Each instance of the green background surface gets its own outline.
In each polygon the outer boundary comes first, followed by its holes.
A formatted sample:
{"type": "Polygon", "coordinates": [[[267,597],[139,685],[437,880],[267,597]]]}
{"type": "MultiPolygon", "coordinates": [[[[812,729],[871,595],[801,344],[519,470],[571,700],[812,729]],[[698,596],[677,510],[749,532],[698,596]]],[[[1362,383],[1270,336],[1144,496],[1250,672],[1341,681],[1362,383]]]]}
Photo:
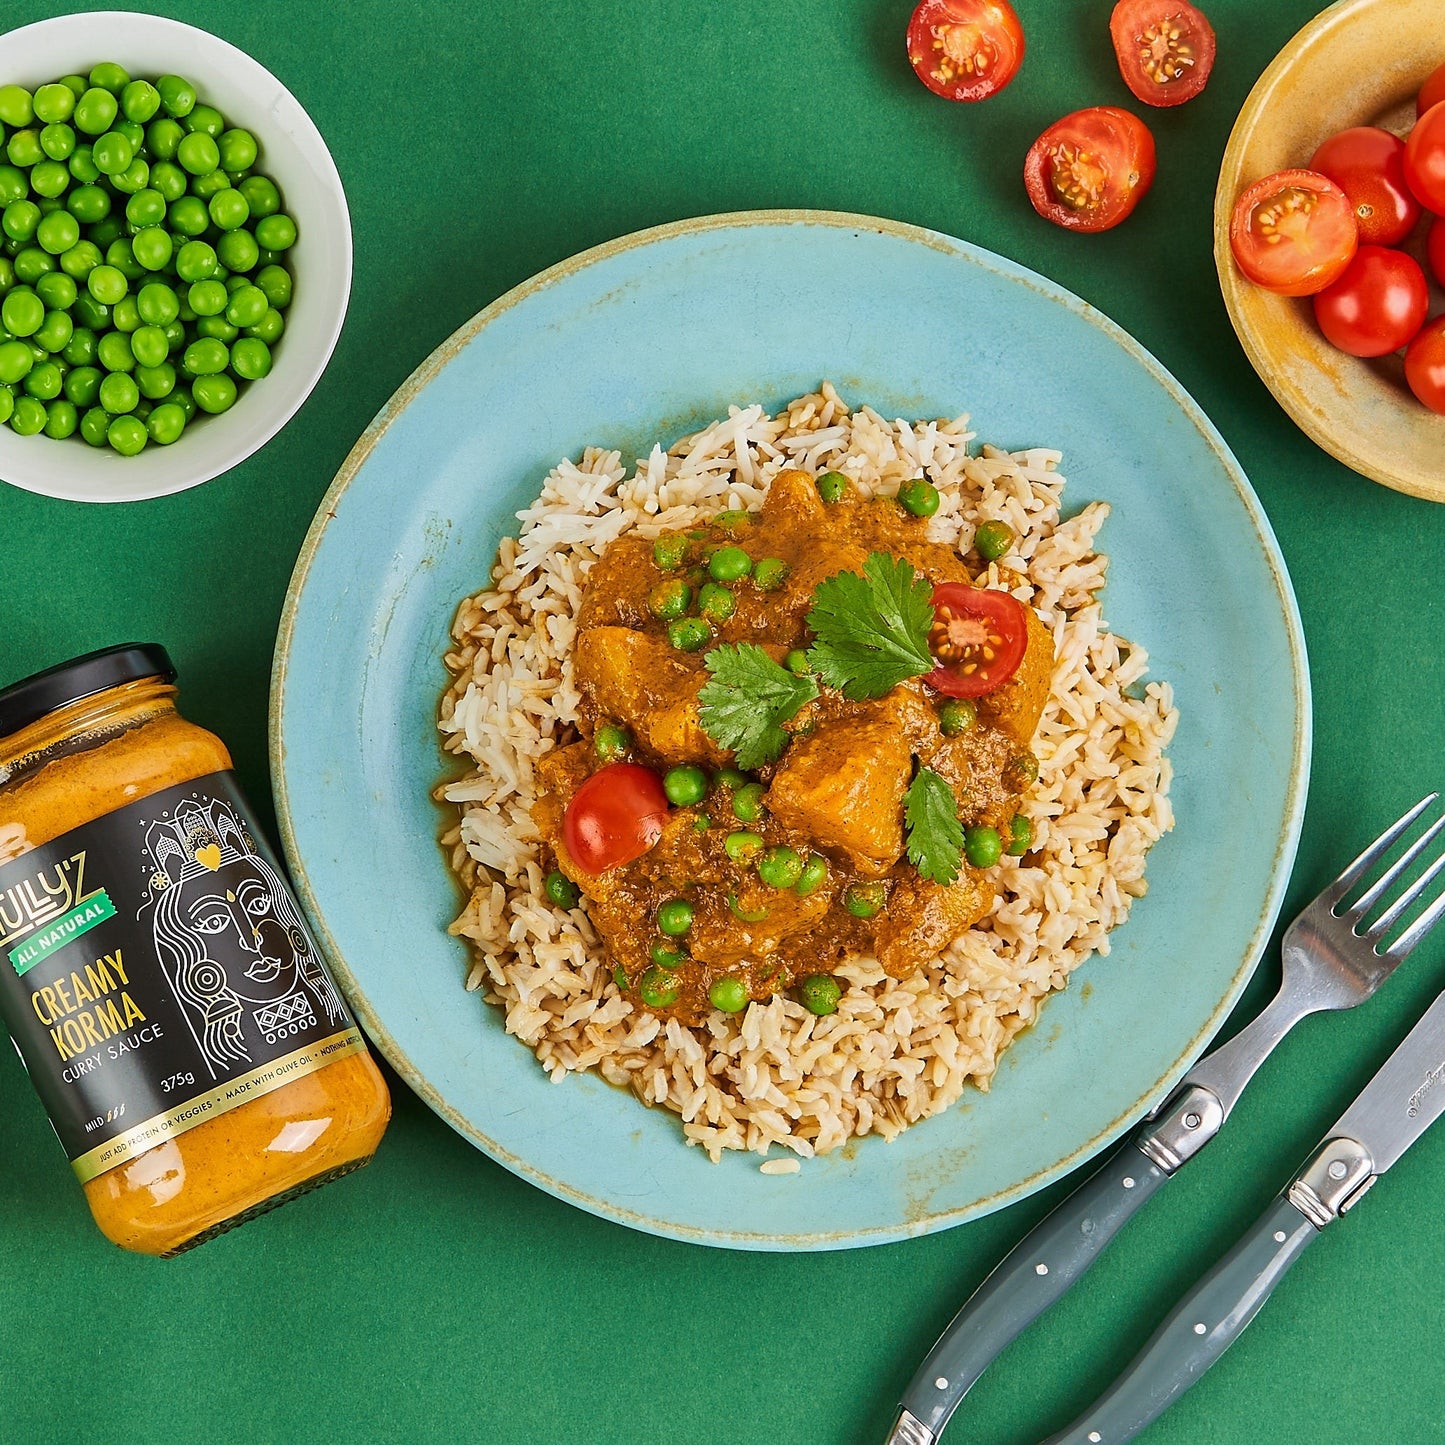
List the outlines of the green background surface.
{"type": "MultiPolygon", "coordinates": [[[[293,423],[244,465],[192,493],[123,508],[72,505],[0,487],[0,683],[118,639],[158,638],[178,657],[187,712],[228,739],[249,792],[269,810],[265,716],[273,637],[294,555],[317,502],[355,439],[410,370],[471,314],[535,271],[598,242],[669,219],[737,209],[802,206],[874,213],[941,229],[1031,266],[1095,303],[1147,345],[1201,402],[1244,464],[1275,526],[1296,586],[1312,661],[1316,714],[1311,800],[1286,916],[1405,804],[1440,782],[1440,658],[1445,510],[1362,481],[1297,432],[1250,369],[1227,323],[1210,259],[1211,194],[1229,127],[1255,77],[1316,7],[1310,0],[1211,0],[1221,59],[1201,100],[1147,116],[1159,142],[1159,181],[1132,221],[1102,237],[1068,236],[1033,215],[1018,179],[1023,151],[1046,123],[1083,104],[1127,104],[1107,36],[1108,1],[1019,0],[1030,52],[1015,84],[986,106],[953,106],[926,93],[907,69],[902,42],[910,0],[741,0],[716,8],[670,0],[308,4],[160,7],[251,52],[295,91],[330,143],[349,195],[357,245],[352,310],[330,369],[293,423]]],[[[0,1441],[289,1441],[881,1442],[903,1385],[952,1312],[1010,1245],[1072,1186],[1068,1181],[992,1217],[919,1241],[833,1254],[748,1256],[653,1239],[581,1213],[528,1186],[460,1140],[398,1083],[394,1123],[372,1168],[172,1263],[122,1255],[97,1234],[19,1064],[0,1055],[0,1441]]],[[[1365,1010],[1311,1020],[1269,1061],[1206,1161],[1182,1174],[1090,1276],[976,1386],[944,1438],[975,1443],[1035,1441],[1072,1418],[1137,1348],[1179,1293],[1257,1214],[1445,980],[1445,937],[1435,938],[1365,1010]]],[[[1304,1258],[1238,1347],[1145,1437],[1156,1444],[1445,1440],[1445,1389],[1436,1340],[1445,1275],[1445,1131],[1435,1131],[1304,1258]]],[[[1257,1012],[1278,978],[1273,946],[1230,1027],[1257,1012]]],[[[61,6],[0,4],[0,30],[61,11],[61,6]]]]}

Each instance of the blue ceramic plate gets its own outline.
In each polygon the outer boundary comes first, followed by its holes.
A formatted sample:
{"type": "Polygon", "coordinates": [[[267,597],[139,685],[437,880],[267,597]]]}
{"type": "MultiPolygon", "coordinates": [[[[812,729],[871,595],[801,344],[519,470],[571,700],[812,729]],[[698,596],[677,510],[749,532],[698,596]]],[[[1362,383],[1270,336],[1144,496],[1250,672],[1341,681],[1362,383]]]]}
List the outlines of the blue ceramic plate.
{"type": "Polygon", "coordinates": [[[880,1243],[951,1226],[1025,1196],[1083,1162],[1142,1116],[1199,1054],[1244,987],[1271,930],[1296,847],[1309,757],[1309,700],[1304,645],[1290,584],[1266,518],[1239,467],[1202,411],[1144,349],[1087,304],[1010,262],[939,234],[861,216],[769,211],[682,222],[615,241],[547,271],[484,310],[419,368],[357,444],[316,515],[287,596],[272,685],[272,763],[282,835],[304,902],[367,1030],[400,1074],[450,1124],[496,1160],[560,1198],[635,1228],[711,1245],[757,1249],[831,1248],[880,1243]],[[1099,497],[1114,505],[1101,542],[1112,558],[1105,613],[1114,628],[1148,646],[1154,676],[1172,681],[1183,717],[1172,750],[1177,827],[1150,855],[1148,891],[1105,959],[1096,959],[1007,1054],[993,1086],[887,1144],[872,1137],[783,1177],[762,1175],[752,1154],[714,1164],[684,1142],[674,1117],[584,1074],[554,1085],[478,996],[464,993],[465,947],[444,932],[459,902],[436,842],[443,818],[428,796],[444,769],[435,726],[449,626],[460,598],[485,584],[497,545],[557,460],[598,442],[633,457],[725,413],[730,401],[778,405],[826,379],[890,415],[935,417],[969,411],[979,436],[1010,447],[1061,446],[1070,509],[1099,497]],[[939,328],[940,313],[968,323],[939,328]]]}

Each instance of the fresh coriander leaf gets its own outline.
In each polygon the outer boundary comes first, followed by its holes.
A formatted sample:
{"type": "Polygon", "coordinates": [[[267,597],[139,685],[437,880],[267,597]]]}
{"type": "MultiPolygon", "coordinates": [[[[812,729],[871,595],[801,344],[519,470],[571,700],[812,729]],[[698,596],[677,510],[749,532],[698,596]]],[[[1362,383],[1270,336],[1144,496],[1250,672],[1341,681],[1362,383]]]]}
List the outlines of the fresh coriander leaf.
{"type": "Polygon", "coordinates": [[[932,671],[936,664],[928,646],[928,634],[933,621],[932,586],[904,560],[873,551],[865,563],[863,575],[839,572],[815,588],[808,624],[817,639],[807,655],[823,682],[841,691],[850,702],[880,697],[905,680],[932,671]]]}
{"type": "Polygon", "coordinates": [[[959,875],[964,837],[954,791],[943,777],[926,767],[920,767],[904,798],[908,856],[922,877],[946,886],[953,883],[959,875]]]}
{"type": "Polygon", "coordinates": [[[700,720],[704,731],[720,746],[733,752],[740,768],[751,770],[778,757],[789,739],[781,724],[792,718],[802,706],[818,696],[818,687],[812,677],[793,675],[754,643],[722,644],[710,650],[703,661],[711,676],[699,692],[700,720]]]}

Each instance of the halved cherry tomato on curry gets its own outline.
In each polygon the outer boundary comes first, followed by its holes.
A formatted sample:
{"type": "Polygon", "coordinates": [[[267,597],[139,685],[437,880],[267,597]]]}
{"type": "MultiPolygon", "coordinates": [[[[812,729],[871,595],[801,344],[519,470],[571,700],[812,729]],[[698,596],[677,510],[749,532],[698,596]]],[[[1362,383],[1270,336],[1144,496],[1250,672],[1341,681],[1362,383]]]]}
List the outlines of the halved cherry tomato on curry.
{"type": "Polygon", "coordinates": [[[1012,677],[1024,656],[1027,640],[1027,617],[1022,603],[1006,592],[950,582],[937,585],[932,594],[934,621],[929,634],[929,648],[939,665],[923,679],[932,689],[951,697],[978,697],[996,690],[1012,677]]]}
{"type": "Polygon", "coordinates": [[[1309,169],[1327,177],[1343,190],[1355,209],[1359,242],[1395,246],[1409,234],[1419,219],[1421,208],[1406,182],[1404,167],[1406,145],[1398,137],[1379,127],[1363,126],[1346,129],[1323,142],[1310,161],[1309,169]]]}
{"type": "Polygon", "coordinates": [[[1004,88],[1017,72],[1025,53],[1024,33],[1019,18],[1007,0],[923,0],[914,11],[907,30],[907,56],[918,77],[931,90],[949,100],[973,102],[987,98],[1004,88]]]}
{"type": "Polygon", "coordinates": [[[563,822],[563,842],[576,867],[593,876],[643,857],[659,840],[669,807],[660,777],[648,767],[619,761],[603,767],[586,779],[568,803],[563,822]]]}
{"type": "Polygon", "coordinates": [[[1296,296],[1318,293],[1338,278],[1348,266],[1358,247],[1358,229],[1354,209],[1344,191],[1328,178],[1306,169],[1292,169],[1269,175],[1246,189],[1236,202],[1230,225],[1230,245],[1240,271],[1251,281],[1277,294],[1296,296]]]}
{"type": "Polygon", "coordinates": [[[1024,179],[1031,203],[1042,217],[1067,229],[1093,233],[1109,229],[1127,217],[1154,181],[1156,162],[1154,138],[1145,124],[1126,110],[1099,105],[1066,115],[1047,129],[1032,145],[1024,164],[1024,179]]]}
{"type": "Polygon", "coordinates": [[[1417,94],[1417,118],[1424,115],[1426,111],[1445,100],[1445,63],[1442,63],[1426,80],[1417,94]]]}
{"type": "Polygon", "coordinates": [[[1216,52],[1216,36],[1207,18],[1187,0],[1118,0],[1110,18],[1110,31],[1121,75],[1136,99],[1159,108],[1181,104],[1201,92],[1209,78],[1216,52]]]}

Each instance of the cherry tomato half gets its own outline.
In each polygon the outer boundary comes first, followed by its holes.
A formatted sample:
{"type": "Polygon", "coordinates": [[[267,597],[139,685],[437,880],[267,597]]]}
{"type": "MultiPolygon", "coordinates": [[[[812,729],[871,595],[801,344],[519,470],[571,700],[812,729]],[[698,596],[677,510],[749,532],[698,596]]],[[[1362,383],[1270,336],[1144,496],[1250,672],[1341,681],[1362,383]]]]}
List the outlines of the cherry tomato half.
{"type": "Polygon", "coordinates": [[[1445,100],[1432,107],[1416,121],[1407,140],[1404,164],[1405,177],[1412,192],[1425,208],[1439,215],[1445,215],[1445,100]]]}
{"type": "Polygon", "coordinates": [[[1320,291],[1340,276],[1354,255],[1358,244],[1358,228],[1350,201],[1336,183],[1310,170],[1294,169],[1275,173],[1254,183],[1239,196],[1231,217],[1230,243],[1237,266],[1249,280],[1277,294],[1299,296],[1320,291]]]}
{"type": "Polygon", "coordinates": [[[1417,95],[1417,118],[1424,115],[1426,111],[1445,100],[1445,64],[1442,64],[1427,78],[1417,95]]]}
{"type": "Polygon", "coordinates": [[[1404,365],[1406,381],[1417,398],[1426,406],[1435,412],[1445,414],[1445,316],[1439,316],[1424,326],[1410,343],[1406,351],[1404,365]]]}
{"type": "Polygon", "coordinates": [[[1362,245],[1342,275],[1329,287],[1315,295],[1313,302],[1316,319],[1326,338],[1339,349],[1357,357],[1377,357],[1398,350],[1414,336],[1424,322],[1428,311],[1428,289],[1424,274],[1417,262],[1404,252],[1380,246],[1362,245]]]}
{"type": "Polygon", "coordinates": [[[1201,92],[1210,75],[1216,52],[1216,36],[1207,18],[1187,0],[1118,0],[1110,18],[1110,31],[1121,75],[1135,98],[1157,107],[1177,106],[1201,92]]]}
{"type": "Polygon", "coordinates": [[[907,30],[907,55],[916,74],[930,90],[950,100],[971,102],[986,99],[1004,88],[1016,74],[1025,54],[1025,38],[1020,20],[1007,0],[923,0],[914,11],[907,30]]]}
{"type": "Polygon", "coordinates": [[[638,859],[658,842],[669,807],[660,777],[648,767],[619,761],[600,768],[580,786],[566,807],[563,825],[563,841],[569,856],[583,872],[595,875],[638,859]]]}
{"type": "Polygon", "coordinates": [[[1327,177],[1343,190],[1354,208],[1359,242],[1390,246],[1399,244],[1417,224],[1421,209],[1406,181],[1404,171],[1405,144],[1398,137],[1379,127],[1348,128],[1325,141],[1313,155],[1308,168],[1327,177]]]}
{"type": "Polygon", "coordinates": [[[1445,289],[1445,218],[1437,218],[1433,222],[1428,233],[1426,251],[1429,267],[1438,285],[1445,289]]]}
{"type": "Polygon", "coordinates": [[[952,697],[977,697],[994,691],[1012,678],[1024,655],[1027,639],[1027,617],[1023,605],[1008,593],[957,583],[937,584],[932,595],[934,621],[929,634],[929,648],[939,665],[923,680],[936,691],[952,697]]]}
{"type": "Polygon", "coordinates": [[[1128,216],[1153,183],[1156,164],[1154,138],[1146,125],[1131,113],[1111,106],[1097,106],[1066,115],[1047,129],[1031,146],[1024,163],[1024,179],[1031,203],[1040,215],[1063,228],[1090,233],[1110,229],[1128,216]]]}

